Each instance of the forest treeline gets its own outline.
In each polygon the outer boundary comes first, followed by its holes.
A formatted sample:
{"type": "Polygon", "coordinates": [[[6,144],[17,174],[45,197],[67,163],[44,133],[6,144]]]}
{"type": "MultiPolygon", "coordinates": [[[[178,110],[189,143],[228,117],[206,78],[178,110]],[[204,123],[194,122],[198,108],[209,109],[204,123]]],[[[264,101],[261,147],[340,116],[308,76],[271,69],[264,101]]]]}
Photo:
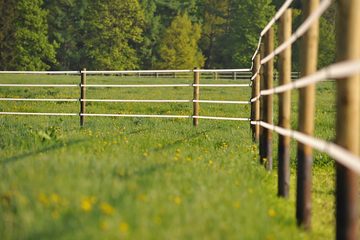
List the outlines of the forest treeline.
{"type": "MultiPolygon", "coordinates": [[[[93,0],[0,0],[0,70],[78,70],[85,67],[92,70],[151,69],[190,69],[196,66],[208,68],[234,68],[249,67],[251,57],[257,45],[259,33],[282,3],[283,0],[93,0]]],[[[335,9],[333,6],[321,20],[320,60],[319,65],[326,65],[334,61],[335,37],[335,9]]],[[[294,12],[294,26],[301,24],[300,9],[294,12]]],[[[299,46],[295,45],[294,58],[294,69],[297,69],[299,46]]]]}

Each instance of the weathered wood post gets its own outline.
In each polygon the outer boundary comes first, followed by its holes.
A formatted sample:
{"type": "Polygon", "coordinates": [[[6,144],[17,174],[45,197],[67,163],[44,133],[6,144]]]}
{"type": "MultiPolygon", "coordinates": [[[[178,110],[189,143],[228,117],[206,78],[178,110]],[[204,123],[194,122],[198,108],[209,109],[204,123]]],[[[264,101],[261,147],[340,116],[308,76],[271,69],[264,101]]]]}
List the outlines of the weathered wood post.
{"type": "MultiPolygon", "coordinates": [[[[251,121],[259,121],[260,119],[260,104],[259,99],[255,101],[251,102],[251,121]]],[[[260,73],[258,73],[252,82],[252,99],[260,95],[260,73]]],[[[259,70],[260,68],[260,53],[257,53],[253,61],[253,70],[252,72],[254,76],[259,70]]],[[[252,135],[254,143],[259,141],[259,126],[258,124],[252,125],[251,123],[252,135]]]]}
{"type": "MultiPolygon", "coordinates": [[[[260,46],[260,61],[259,68],[260,66],[259,77],[259,81],[260,89],[259,94],[261,90],[264,90],[264,85],[265,87],[264,80],[264,68],[261,64],[261,58],[263,58],[265,51],[264,43],[262,42],[260,46]]],[[[263,139],[265,138],[263,136],[264,132],[264,128],[259,125],[259,152],[260,164],[263,164],[263,160],[262,156],[263,156],[264,149],[263,145],[264,143],[263,139]]],[[[262,121],[264,117],[263,118],[264,106],[263,102],[264,98],[262,97],[258,98],[260,114],[259,117],[259,121],[262,121]]]]}
{"type": "MultiPolygon", "coordinates": [[[[290,137],[284,136],[280,134],[279,136],[278,149],[278,196],[288,198],[289,194],[290,182],[290,137]]],[[[290,128],[291,100],[291,90],[283,93],[279,94],[279,126],[288,129],[290,128]]],[[[286,49],[280,54],[279,63],[279,84],[281,85],[286,84],[291,82],[291,46],[286,49]]],[[[279,42],[282,43],[286,41],[291,37],[292,31],[292,10],[288,9],[283,15],[280,19],[279,38],[279,42]]]]}
{"type": "MultiPolygon", "coordinates": [[[[263,140],[263,153],[261,157],[263,163],[268,171],[272,171],[272,165],[273,161],[272,156],[272,130],[264,128],[262,136],[263,140]]],[[[267,122],[265,123],[273,124],[273,95],[263,96],[263,116],[262,121],[267,122]]],[[[269,89],[273,87],[273,79],[274,59],[270,59],[264,66],[264,89],[269,89]]],[[[272,26],[265,35],[265,45],[264,43],[265,55],[263,56],[267,56],[274,51],[274,29],[272,26]]]]}
{"type": "MultiPolygon", "coordinates": [[[[357,155],[360,153],[360,76],[356,75],[343,79],[337,81],[337,110],[336,133],[336,143],[344,148],[357,155]]],[[[358,210],[359,198],[358,177],[352,170],[336,163],[336,239],[341,240],[352,240],[359,239],[358,233],[359,229],[359,208],[358,210]]],[[[337,38],[337,55],[338,61],[355,60],[360,59],[360,31],[359,27],[360,23],[360,0],[339,0],[338,3],[337,38]]]]}
{"type": "MultiPolygon", "coordinates": [[[[298,163],[297,170],[297,184],[296,207],[296,216],[298,225],[308,230],[311,226],[311,190],[313,151],[311,147],[302,143],[298,143],[297,152],[297,159],[298,163]]],[[[319,21],[316,21],[310,28],[303,37],[301,41],[301,77],[306,76],[317,71],[318,48],[319,36],[319,21]]],[[[304,88],[300,89],[299,106],[299,131],[308,135],[313,135],[314,128],[315,102],[315,83],[304,88]]],[[[319,4],[319,0],[302,0],[303,12],[303,20],[307,19],[317,8],[319,4]]]]}
{"type": "MultiPolygon", "coordinates": [[[[255,68],[257,69],[258,73],[258,74],[255,78],[253,83],[255,88],[254,87],[255,95],[256,97],[260,95],[260,91],[261,77],[260,79],[261,74],[259,70],[260,70],[261,66],[260,62],[261,60],[261,52],[257,54],[255,58],[255,68]]],[[[254,120],[258,122],[259,120],[260,122],[260,98],[254,102],[255,113],[254,120]]],[[[255,126],[254,124],[255,130],[255,141],[258,142],[259,142],[260,134],[260,127],[257,123],[255,126]]]]}
{"type": "MultiPolygon", "coordinates": [[[[199,102],[198,102],[200,98],[200,86],[199,88],[200,80],[200,72],[198,71],[194,71],[194,77],[193,96],[193,124],[196,128],[197,127],[199,123],[199,119],[194,117],[196,117],[199,116],[200,106],[199,102]]],[[[195,70],[199,70],[199,68],[195,68],[195,70]]]]}
{"type": "Polygon", "coordinates": [[[86,101],[85,103],[86,97],[86,68],[84,68],[81,72],[81,77],[80,94],[80,126],[83,127],[84,125],[85,116],[82,115],[86,113],[86,101]]]}

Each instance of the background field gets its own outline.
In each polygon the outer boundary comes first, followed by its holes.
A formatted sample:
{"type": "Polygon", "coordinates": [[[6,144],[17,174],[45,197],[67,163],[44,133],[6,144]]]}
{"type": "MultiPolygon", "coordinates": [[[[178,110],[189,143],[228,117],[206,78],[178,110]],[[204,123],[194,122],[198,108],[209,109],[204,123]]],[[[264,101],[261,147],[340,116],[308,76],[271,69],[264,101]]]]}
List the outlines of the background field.
{"type": "MultiPolygon", "coordinates": [[[[291,197],[289,201],[276,198],[277,172],[267,173],[258,163],[258,148],[251,142],[248,122],[201,121],[198,129],[193,128],[190,119],[179,120],[103,118],[87,118],[85,127],[80,130],[78,117],[34,117],[0,116],[0,236],[5,239],[224,239],[333,239],[334,213],[333,205],[334,179],[333,162],[323,154],[316,153],[314,164],[313,229],[309,234],[297,229],[294,218],[295,144],[293,150],[291,197]]],[[[192,104],[160,104],[88,103],[88,112],[93,113],[118,113],[192,115],[192,104]]],[[[97,89],[88,91],[88,98],[127,99],[192,99],[192,88],[153,89],[97,89]]],[[[334,82],[319,84],[317,95],[316,136],[330,140],[334,138],[334,82]]],[[[0,88],[0,97],[53,98],[79,98],[79,89],[0,88]]],[[[59,112],[79,112],[78,103],[0,102],[0,111],[59,112]]],[[[221,89],[205,88],[201,90],[201,100],[249,100],[250,88],[227,88],[221,89]]],[[[79,83],[79,76],[21,76],[1,75],[0,83],[79,83]]],[[[240,105],[217,105],[201,104],[201,115],[210,116],[249,117],[249,107],[240,105]]],[[[88,77],[88,84],[103,83],[191,83],[192,79],[163,79],[125,78],[110,76],[88,77]]],[[[297,111],[297,94],[293,93],[293,120],[297,111]]],[[[222,81],[206,80],[201,83],[234,83],[234,81],[222,81]]],[[[278,137],[274,136],[274,153],[278,137]]],[[[294,119],[293,128],[298,123],[294,119]]]]}

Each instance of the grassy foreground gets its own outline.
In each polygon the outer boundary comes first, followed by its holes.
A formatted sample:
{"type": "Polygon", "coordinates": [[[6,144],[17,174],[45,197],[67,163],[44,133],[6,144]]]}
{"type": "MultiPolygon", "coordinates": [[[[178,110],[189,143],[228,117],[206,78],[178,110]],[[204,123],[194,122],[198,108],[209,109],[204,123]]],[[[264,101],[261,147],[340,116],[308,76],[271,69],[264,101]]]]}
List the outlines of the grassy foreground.
{"type": "MultiPolygon", "coordinates": [[[[314,229],[309,235],[296,228],[294,216],[294,193],[288,201],[276,198],[276,173],[266,173],[258,164],[257,149],[251,142],[248,122],[200,121],[200,127],[194,130],[189,119],[179,120],[98,118],[87,118],[86,127],[80,130],[77,117],[28,117],[0,116],[0,239],[330,239],[333,235],[333,204],[332,194],[333,188],[331,162],[327,159],[316,162],[314,182],[314,229]]],[[[150,90],[129,89],[97,90],[89,90],[88,98],[149,99],[191,99],[192,89],[156,89],[150,90]]],[[[104,113],[191,114],[191,104],[95,104],[89,104],[89,112],[104,113]]],[[[77,103],[0,103],[0,111],[77,112],[79,107],[77,103]]],[[[29,97],[78,98],[78,92],[74,90],[46,89],[4,89],[0,90],[1,97],[29,97]]],[[[248,90],[232,89],[202,89],[202,99],[223,100],[249,100],[248,90]]],[[[214,116],[245,117],[250,114],[247,106],[202,105],[202,114],[214,116]]],[[[25,77],[2,76],[2,82],[48,82],[49,76],[39,77],[29,76],[25,77]]],[[[78,82],[78,77],[50,77],[51,82],[78,82]]],[[[100,77],[88,80],[95,83],[120,81],[114,77],[100,77]]],[[[125,83],[146,83],[148,79],[120,80],[125,83]]],[[[164,83],[174,82],[173,78],[154,81],[164,83]]],[[[175,83],[186,83],[191,80],[184,79],[175,83]]],[[[321,155],[316,159],[325,158],[321,155]]]]}

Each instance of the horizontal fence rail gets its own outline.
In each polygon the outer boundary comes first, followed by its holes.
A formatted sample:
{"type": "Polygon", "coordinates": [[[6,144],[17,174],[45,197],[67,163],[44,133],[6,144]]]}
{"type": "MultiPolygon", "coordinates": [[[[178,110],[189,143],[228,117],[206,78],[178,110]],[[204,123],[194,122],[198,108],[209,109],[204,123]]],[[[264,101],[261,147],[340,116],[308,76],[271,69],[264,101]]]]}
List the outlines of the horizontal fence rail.
{"type": "Polygon", "coordinates": [[[360,36],[357,32],[360,21],[360,4],[358,0],[339,0],[337,7],[339,11],[338,26],[342,34],[338,38],[338,46],[337,53],[340,57],[338,62],[322,69],[316,71],[319,36],[319,19],[334,1],[330,0],[316,0],[302,1],[303,15],[303,22],[293,33],[291,29],[292,14],[289,8],[294,1],[287,0],[261,32],[259,37],[259,41],[252,59],[251,69],[253,73],[250,79],[253,83],[251,101],[252,113],[251,120],[253,139],[259,141],[260,158],[272,155],[272,136],[269,132],[275,132],[279,134],[278,152],[278,196],[288,197],[290,177],[290,137],[298,142],[297,167],[296,213],[298,225],[310,230],[311,218],[311,182],[312,148],[330,156],[335,160],[337,177],[336,194],[336,239],[347,240],[358,239],[358,197],[359,189],[357,184],[360,173],[360,157],[356,146],[360,140],[359,132],[360,118],[359,114],[360,64],[360,52],[355,52],[360,42],[360,36]],[[324,81],[333,81],[337,81],[337,118],[336,143],[329,142],[313,137],[315,105],[315,84],[324,81]],[[290,129],[291,91],[299,88],[300,93],[299,116],[299,131],[290,129]],[[291,73],[291,46],[302,37],[303,44],[301,50],[302,57],[301,76],[291,73]],[[273,124],[271,118],[264,118],[273,112],[272,95],[279,94],[279,125],[273,124]],[[280,19],[279,36],[279,45],[275,50],[271,47],[274,42],[274,25],[280,19]],[[280,54],[279,69],[279,76],[272,73],[274,58],[280,54]],[[273,87],[266,82],[271,81],[279,77],[280,86],[273,87]],[[300,78],[294,82],[290,80],[300,78]]]}
{"type": "Polygon", "coordinates": [[[225,104],[250,104],[250,101],[233,101],[211,100],[154,100],[134,100],[128,99],[130,100],[110,99],[42,99],[20,98],[0,98],[0,101],[20,101],[41,102],[107,102],[114,103],[112,102],[127,103],[191,103],[195,102],[202,103],[225,104]]]}
{"type": "MultiPolygon", "coordinates": [[[[84,117],[108,117],[161,118],[200,119],[215,120],[238,121],[245,121],[249,122],[250,118],[240,118],[208,116],[200,116],[199,114],[189,115],[159,115],[155,114],[151,115],[143,114],[118,114],[96,113],[86,113],[86,103],[92,102],[103,103],[192,103],[194,107],[198,107],[198,104],[220,104],[243,105],[249,105],[250,101],[225,100],[181,99],[90,99],[86,98],[85,90],[91,88],[145,88],[149,89],[154,88],[190,88],[194,89],[201,88],[241,88],[245,87],[250,89],[251,83],[249,79],[251,75],[248,69],[218,69],[212,70],[204,69],[182,70],[144,70],[122,71],[89,71],[85,69],[80,71],[51,71],[41,72],[37,71],[32,72],[26,71],[6,71],[0,72],[0,74],[14,74],[64,75],[68,75],[72,74],[81,76],[81,83],[77,84],[17,84],[8,83],[0,84],[0,87],[15,87],[58,88],[78,88],[81,92],[81,97],[77,99],[73,98],[16,98],[4,97],[0,98],[0,102],[79,102],[82,110],[78,113],[50,113],[28,112],[0,112],[0,115],[35,116],[76,116],[80,117],[81,127],[84,123],[84,117]],[[94,75],[117,75],[119,74],[145,74],[168,74],[171,79],[174,75],[171,74],[188,74],[183,76],[189,78],[194,73],[194,77],[201,74],[216,74],[212,79],[219,79],[220,74],[228,74],[230,80],[234,79],[241,80],[242,76],[250,83],[246,84],[235,84],[231,83],[223,84],[201,84],[200,81],[192,84],[86,84],[86,77],[94,75]]],[[[138,75],[139,78],[144,76],[138,75]]],[[[222,79],[225,79],[222,75],[222,79]]]]}
{"type": "Polygon", "coordinates": [[[224,117],[202,116],[180,115],[156,115],[134,114],[96,114],[88,113],[84,114],[74,113],[40,113],[36,112],[32,113],[28,112],[0,112],[0,115],[11,115],[38,116],[77,116],[98,117],[123,117],[144,118],[177,118],[182,119],[180,118],[193,119],[198,119],[217,120],[238,121],[244,121],[248,122],[251,120],[248,118],[238,118],[224,117]]]}

